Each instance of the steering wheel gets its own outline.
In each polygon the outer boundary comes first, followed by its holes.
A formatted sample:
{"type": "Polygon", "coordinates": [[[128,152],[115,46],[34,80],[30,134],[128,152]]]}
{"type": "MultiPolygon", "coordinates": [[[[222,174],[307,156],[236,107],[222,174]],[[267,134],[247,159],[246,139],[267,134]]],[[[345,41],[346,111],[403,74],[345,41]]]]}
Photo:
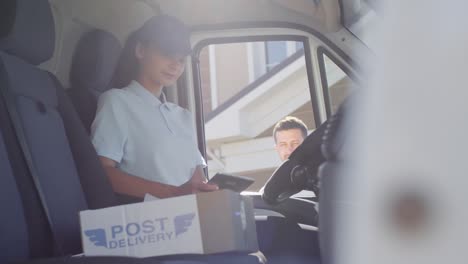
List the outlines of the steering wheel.
{"type": "Polygon", "coordinates": [[[307,189],[313,190],[318,197],[319,189],[319,180],[317,174],[319,166],[325,161],[325,159],[321,151],[322,138],[327,127],[327,122],[325,122],[321,125],[305,139],[303,143],[298,147],[282,165],[278,167],[266,183],[262,197],[264,201],[272,205],[280,203],[302,190],[307,189]]]}

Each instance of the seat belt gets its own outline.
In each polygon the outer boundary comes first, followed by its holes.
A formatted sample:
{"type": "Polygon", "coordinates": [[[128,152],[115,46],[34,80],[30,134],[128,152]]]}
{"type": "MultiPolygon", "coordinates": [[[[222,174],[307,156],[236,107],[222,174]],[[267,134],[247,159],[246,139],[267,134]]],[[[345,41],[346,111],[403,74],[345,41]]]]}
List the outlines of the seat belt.
{"type": "Polygon", "coordinates": [[[9,115],[11,123],[13,127],[19,144],[23,153],[29,172],[38,195],[45,214],[52,233],[54,244],[54,250],[56,254],[65,255],[61,245],[62,240],[54,227],[54,223],[51,216],[39,178],[37,171],[33,162],[32,155],[28,145],[23,127],[21,123],[20,116],[17,110],[14,95],[8,90],[7,85],[0,87],[1,96],[9,115]]]}

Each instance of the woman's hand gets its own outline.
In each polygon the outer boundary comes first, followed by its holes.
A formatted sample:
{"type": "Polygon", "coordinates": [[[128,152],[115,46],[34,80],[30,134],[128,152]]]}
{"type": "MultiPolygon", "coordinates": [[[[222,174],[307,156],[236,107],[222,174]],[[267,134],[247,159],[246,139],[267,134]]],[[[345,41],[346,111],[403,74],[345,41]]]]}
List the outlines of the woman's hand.
{"type": "Polygon", "coordinates": [[[183,195],[201,192],[208,192],[215,191],[219,189],[217,185],[212,184],[208,184],[204,175],[204,171],[203,171],[202,167],[198,166],[195,170],[190,180],[185,183],[177,188],[177,195],[183,195]]]}

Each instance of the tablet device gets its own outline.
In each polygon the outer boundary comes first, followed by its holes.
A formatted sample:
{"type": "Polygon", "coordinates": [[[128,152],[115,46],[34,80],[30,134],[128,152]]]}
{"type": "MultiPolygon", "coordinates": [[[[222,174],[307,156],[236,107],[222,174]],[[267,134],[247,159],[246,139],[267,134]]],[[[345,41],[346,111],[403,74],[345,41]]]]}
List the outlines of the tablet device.
{"type": "Polygon", "coordinates": [[[217,185],[220,189],[228,189],[239,193],[243,191],[249,187],[255,180],[251,178],[241,176],[227,175],[229,174],[216,173],[208,182],[208,183],[212,183],[217,185]]]}

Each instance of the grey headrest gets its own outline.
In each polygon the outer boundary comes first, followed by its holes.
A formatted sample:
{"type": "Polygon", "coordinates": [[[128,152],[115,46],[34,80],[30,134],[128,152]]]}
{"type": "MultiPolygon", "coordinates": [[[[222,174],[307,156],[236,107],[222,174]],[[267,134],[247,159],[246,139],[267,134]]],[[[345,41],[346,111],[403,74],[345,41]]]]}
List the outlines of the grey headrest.
{"type": "Polygon", "coordinates": [[[109,84],[112,78],[113,73],[118,61],[120,54],[122,48],[117,38],[108,32],[101,30],[94,30],[83,35],[78,44],[74,55],[71,69],[70,78],[72,89],[87,89],[92,91],[103,92],[109,88],[109,84]]]}
{"type": "Polygon", "coordinates": [[[0,50],[12,55],[20,58],[32,64],[37,65],[50,59],[53,55],[55,43],[55,29],[54,20],[48,0],[0,0],[0,50]]]}

